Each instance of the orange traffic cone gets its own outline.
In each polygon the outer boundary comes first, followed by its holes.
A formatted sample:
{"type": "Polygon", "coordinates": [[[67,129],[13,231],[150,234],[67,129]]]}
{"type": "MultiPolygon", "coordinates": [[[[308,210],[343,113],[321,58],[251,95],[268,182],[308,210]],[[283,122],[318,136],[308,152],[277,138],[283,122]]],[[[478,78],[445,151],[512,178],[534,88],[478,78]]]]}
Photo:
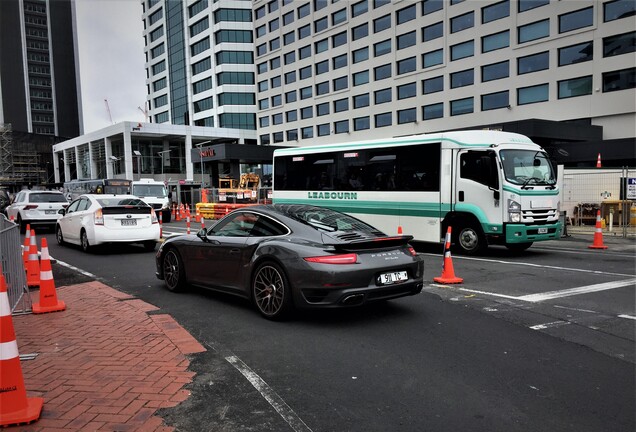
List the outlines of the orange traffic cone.
{"type": "Polygon", "coordinates": [[[27,225],[25,238],[23,250],[23,262],[25,271],[26,271],[28,262],[29,251],[30,247],[30,236],[31,234],[30,225],[27,225]]]}
{"type": "Polygon", "coordinates": [[[455,276],[450,249],[451,245],[451,228],[449,225],[446,235],[445,240],[444,259],[443,264],[442,275],[433,279],[435,282],[451,284],[455,284],[462,283],[463,279],[455,276]]]}
{"type": "Polygon", "coordinates": [[[596,168],[600,168],[602,167],[601,162],[601,153],[598,153],[597,160],[596,168]]]}
{"type": "Polygon", "coordinates": [[[186,214],[186,220],[187,234],[189,235],[191,232],[190,215],[188,214],[186,214]]]}
{"type": "Polygon", "coordinates": [[[27,272],[27,285],[36,287],[40,285],[40,267],[35,234],[34,230],[31,230],[29,253],[26,270],[27,272]]]}
{"type": "Polygon", "coordinates": [[[200,211],[198,206],[196,206],[195,209],[195,221],[196,223],[200,223],[201,219],[200,211]]]}
{"type": "Polygon", "coordinates": [[[20,361],[18,347],[12,320],[5,278],[0,268],[0,399],[0,426],[7,426],[31,423],[39,419],[44,402],[43,398],[27,398],[20,361]]]}
{"type": "Polygon", "coordinates": [[[599,209],[597,212],[596,227],[594,235],[593,244],[588,246],[588,248],[595,249],[605,249],[609,248],[603,243],[603,238],[601,220],[601,213],[599,209]]]}
{"type": "Polygon", "coordinates": [[[34,314],[62,311],[66,309],[65,303],[58,300],[56,292],[46,238],[42,238],[41,255],[40,289],[39,303],[33,304],[32,309],[34,314]]]}

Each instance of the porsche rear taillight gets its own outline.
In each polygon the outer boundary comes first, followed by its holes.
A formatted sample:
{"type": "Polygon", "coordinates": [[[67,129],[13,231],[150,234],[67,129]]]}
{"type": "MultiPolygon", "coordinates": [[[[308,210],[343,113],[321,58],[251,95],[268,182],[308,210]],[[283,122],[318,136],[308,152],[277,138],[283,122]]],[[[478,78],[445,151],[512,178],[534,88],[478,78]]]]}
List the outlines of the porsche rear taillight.
{"type": "Polygon", "coordinates": [[[408,251],[409,249],[409,251],[412,256],[416,256],[417,254],[417,253],[414,248],[409,246],[408,251]]]}
{"type": "Polygon", "coordinates": [[[305,257],[304,260],[308,262],[326,264],[353,264],[357,263],[357,254],[353,253],[348,254],[330,255],[310,257],[305,257]]]}
{"type": "Polygon", "coordinates": [[[97,209],[94,214],[94,224],[97,225],[104,225],[104,219],[102,209],[97,209]]]}

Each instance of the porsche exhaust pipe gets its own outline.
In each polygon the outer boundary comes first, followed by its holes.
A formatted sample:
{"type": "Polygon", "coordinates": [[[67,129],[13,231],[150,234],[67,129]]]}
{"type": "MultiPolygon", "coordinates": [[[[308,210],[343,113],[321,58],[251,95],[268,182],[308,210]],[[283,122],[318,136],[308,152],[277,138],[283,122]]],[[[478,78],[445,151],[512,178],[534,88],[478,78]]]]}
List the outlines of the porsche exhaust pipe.
{"type": "Polygon", "coordinates": [[[359,305],[363,303],[364,299],[364,294],[353,294],[345,297],[341,302],[344,305],[350,306],[359,305]]]}

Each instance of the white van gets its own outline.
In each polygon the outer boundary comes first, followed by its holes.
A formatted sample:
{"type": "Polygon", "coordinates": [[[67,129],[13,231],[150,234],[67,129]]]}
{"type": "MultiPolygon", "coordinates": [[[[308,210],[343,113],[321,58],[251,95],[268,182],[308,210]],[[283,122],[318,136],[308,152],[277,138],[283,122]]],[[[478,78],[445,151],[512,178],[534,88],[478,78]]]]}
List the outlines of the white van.
{"type": "Polygon", "coordinates": [[[152,207],[157,212],[162,211],[162,222],[171,222],[171,211],[167,187],[163,182],[152,179],[141,179],[132,182],[132,194],[140,198],[152,207]]]}

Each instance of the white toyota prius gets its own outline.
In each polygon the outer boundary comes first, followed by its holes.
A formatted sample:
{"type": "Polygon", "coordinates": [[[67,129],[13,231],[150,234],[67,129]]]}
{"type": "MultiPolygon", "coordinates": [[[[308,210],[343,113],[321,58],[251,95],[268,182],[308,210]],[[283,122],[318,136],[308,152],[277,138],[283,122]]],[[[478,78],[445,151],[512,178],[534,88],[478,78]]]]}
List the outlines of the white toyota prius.
{"type": "Polygon", "coordinates": [[[69,243],[79,245],[84,251],[88,251],[91,247],[108,243],[141,243],[147,251],[153,251],[160,238],[160,227],[154,209],[134,195],[85,194],[72,201],[65,210],[60,210],[62,217],[57,221],[56,230],[56,237],[59,244],[69,243]]]}

